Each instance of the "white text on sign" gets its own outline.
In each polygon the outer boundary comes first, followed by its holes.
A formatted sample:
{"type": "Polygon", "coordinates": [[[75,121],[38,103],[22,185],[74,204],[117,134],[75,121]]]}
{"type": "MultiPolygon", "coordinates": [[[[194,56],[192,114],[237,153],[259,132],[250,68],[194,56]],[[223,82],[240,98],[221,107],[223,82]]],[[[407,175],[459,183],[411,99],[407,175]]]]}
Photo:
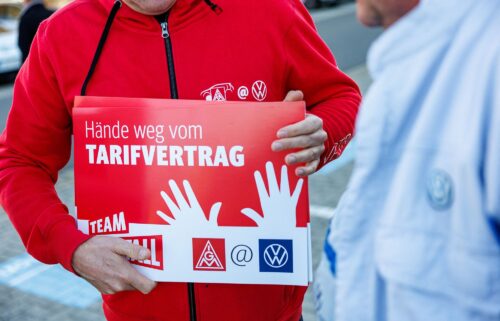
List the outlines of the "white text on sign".
{"type": "Polygon", "coordinates": [[[123,237],[123,239],[131,243],[141,246],[150,250],[151,254],[151,258],[147,260],[130,260],[131,263],[159,270],[163,270],[163,252],[162,235],[155,235],[153,236],[143,236],[127,237],[123,237]]]}
{"type": "Polygon", "coordinates": [[[128,232],[127,224],[126,224],[124,212],[119,212],[121,213],[113,214],[110,218],[110,216],[100,219],[93,221],[89,221],[89,225],[90,229],[89,230],[91,235],[100,234],[124,233],[128,232]]]}
{"type": "MultiPolygon", "coordinates": [[[[168,125],[168,133],[165,129],[166,125],[151,125],[153,124],[141,125],[133,125],[133,132],[136,138],[152,140],[159,144],[164,143],[165,139],[168,138],[186,140],[199,140],[203,139],[203,127],[200,125],[168,125]]],[[[97,121],[85,121],[85,134],[86,138],[99,139],[128,139],[130,136],[130,130],[128,126],[117,121],[113,124],[108,124],[97,121]]]]}
{"type": "Polygon", "coordinates": [[[88,152],[88,163],[98,165],[136,165],[139,163],[148,166],[187,166],[191,167],[195,166],[206,167],[239,167],[244,166],[245,160],[242,146],[232,146],[229,150],[224,146],[217,146],[214,148],[210,146],[176,146],[154,145],[104,145],[86,144],[85,147],[88,152]]]}

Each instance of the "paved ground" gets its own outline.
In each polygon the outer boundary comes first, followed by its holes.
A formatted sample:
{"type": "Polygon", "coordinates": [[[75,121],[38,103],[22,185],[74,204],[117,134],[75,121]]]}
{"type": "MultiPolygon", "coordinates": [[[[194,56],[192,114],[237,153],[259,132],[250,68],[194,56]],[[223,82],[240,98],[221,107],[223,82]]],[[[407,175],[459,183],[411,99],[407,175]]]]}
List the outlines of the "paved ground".
{"type": "Polygon", "coordinates": [[[340,68],[344,70],[351,69],[365,62],[367,50],[373,41],[382,31],[380,28],[368,28],[361,25],[355,18],[355,4],[347,4],[331,10],[319,10],[312,15],[319,33],[332,51],[340,68]]]}

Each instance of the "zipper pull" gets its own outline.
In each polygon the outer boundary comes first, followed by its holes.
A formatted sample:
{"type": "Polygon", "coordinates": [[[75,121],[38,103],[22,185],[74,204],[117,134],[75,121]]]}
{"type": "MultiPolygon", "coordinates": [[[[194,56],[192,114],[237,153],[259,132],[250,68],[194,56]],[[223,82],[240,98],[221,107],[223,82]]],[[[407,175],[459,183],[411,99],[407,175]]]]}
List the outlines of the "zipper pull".
{"type": "Polygon", "coordinates": [[[162,37],[165,39],[169,38],[168,25],[166,21],[160,23],[162,31],[162,37]]]}

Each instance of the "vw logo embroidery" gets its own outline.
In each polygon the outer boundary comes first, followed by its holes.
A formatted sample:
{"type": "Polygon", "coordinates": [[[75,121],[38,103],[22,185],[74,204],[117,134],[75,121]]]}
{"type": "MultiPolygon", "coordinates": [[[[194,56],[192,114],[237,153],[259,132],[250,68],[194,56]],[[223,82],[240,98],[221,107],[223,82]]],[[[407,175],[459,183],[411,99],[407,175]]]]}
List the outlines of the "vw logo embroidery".
{"type": "Polygon", "coordinates": [[[453,182],[449,174],[443,170],[437,169],[433,169],[429,174],[427,180],[427,193],[428,199],[432,207],[437,210],[445,210],[451,207],[453,200],[454,189],[453,186],[453,182]]]}
{"type": "Polygon", "coordinates": [[[263,81],[259,80],[257,81],[255,81],[252,86],[252,94],[255,100],[259,101],[263,101],[267,96],[267,87],[265,83],[263,81]]]}

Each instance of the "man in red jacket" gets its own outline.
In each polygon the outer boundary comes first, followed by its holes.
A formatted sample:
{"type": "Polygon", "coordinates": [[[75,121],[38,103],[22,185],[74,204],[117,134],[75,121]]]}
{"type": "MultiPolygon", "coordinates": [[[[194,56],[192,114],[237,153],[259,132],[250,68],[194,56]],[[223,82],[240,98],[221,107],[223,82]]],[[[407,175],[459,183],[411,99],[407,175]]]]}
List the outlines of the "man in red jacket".
{"type": "Polygon", "coordinates": [[[20,235],[29,253],[42,262],[51,264],[58,263],[86,279],[104,294],[104,310],[108,320],[195,320],[213,321],[256,320],[299,320],[305,287],[258,285],[202,284],[191,286],[180,283],[155,283],[136,272],[127,261],[127,257],[144,260],[151,255],[148,250],[119,239],[103,236],[90,237],[77,230],[75,221],[53,190],[58,172],[69,160],[72,128],[71,114],[74,97],[78,95],[256,101],[306,100],[308,115],[304,121],[281,129],[271,148],[276,151],[296,149],[285,157],[288,164],[305,163],[296,170],[298,176],[307,176],[338,156],[352,134],[360,96],[356,84],[339,70],[332,55],[315,30],[311,18],[299,0],[249,1],[220,0],[216,4],[208,0],[122,0],[76,0],[59,11],[41,25],[28,60],[20,72],[14,88],[14,100],[5,131],[0,140],[0,195],[2,204],[20,235]]]}

